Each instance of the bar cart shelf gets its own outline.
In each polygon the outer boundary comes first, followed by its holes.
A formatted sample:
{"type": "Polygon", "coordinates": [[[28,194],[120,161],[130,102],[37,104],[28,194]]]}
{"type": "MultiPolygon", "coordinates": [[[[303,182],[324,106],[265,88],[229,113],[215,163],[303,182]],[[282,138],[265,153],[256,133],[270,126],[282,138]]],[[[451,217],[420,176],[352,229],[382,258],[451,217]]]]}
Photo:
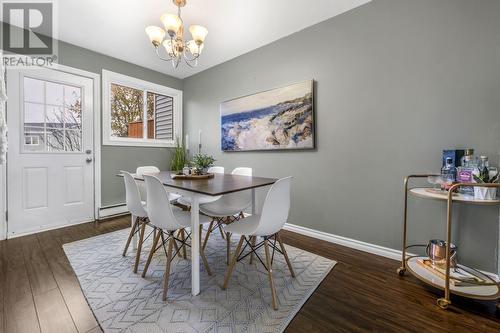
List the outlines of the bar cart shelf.
{"type": "MultiPolygon", "coordinates": [[[[437,299],[437,303],[440,308],[445,309],[451,304],[450,298],[450,294],[455,294],[464,297],[483,300],[500,300],[500,281],[495,280],[491,277],[473,269],[469,269],[486,281],[486,282],[465,286],[455,286],[450,281],[450,259],[449,255],[450,251],[449,246],[451,242],[452,220],[452,208],[454,203],[469,204],[487,206],[495,205],[500,206],[500,199],[488,200],[479,200],[460,194],[453,192],[461,186],[500,188],[500,184],[457,183],[452,186],[449,192],[441,193],[437,193],[430,188],[420,187],[409,188],[409,180],[417,178],[425,178],[436,175],[425,174],[427,175],[411,175],[405,178],[404,185],[404,213],[403,226],[402,257],[401,266],[397,271],[398,275],[404,276],[407,271],[423,282],[439,289],[444,290],[444,297],[437,299]],[[409,248],[417,245],[407,245],[408,194],[418,198],[442,201],[447,203],[447,216],[446,220],[447,224],[446,233],[447,254],[444,279],[418,264],[418,260],[426,257],[410,255],[406,252],[409,248]]],[[[500,307],[500,303],[497,302],[497,307],[500,307]]]]}

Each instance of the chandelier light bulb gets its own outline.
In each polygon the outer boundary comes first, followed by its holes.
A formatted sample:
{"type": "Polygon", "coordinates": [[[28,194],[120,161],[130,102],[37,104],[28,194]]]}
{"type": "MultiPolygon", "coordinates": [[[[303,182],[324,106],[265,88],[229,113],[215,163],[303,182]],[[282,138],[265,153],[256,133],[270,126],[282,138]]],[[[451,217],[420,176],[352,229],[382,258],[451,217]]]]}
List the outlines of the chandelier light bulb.
{"type": "Polygon", "coordinates": [[[150,26],[146,27],[145,31],[149,38],[151,43],[156,47],[158,47],[162,42],[164,38],[166,33],[162,28],[155,26],[150,26]]]}
{"type": "Polygon", "coordinates": [[[208,34],[208,30],[204,27],[199,25],[191,25],[189,28],[189,30],[191,34],[193,39],[197,44],[201,44],[203,43],[205,39],[207,34],[208,34]]]}
{"type": "Polygon", "coordinates": [[[175,54],[174,46],[172,40],[168,39],[166,40],[164,40],[163,43],[162,43],[167,53],[168,54],[172,56],[176,55],[175,54]]]}
{"type": "Polygon", "coordinates": [[[197,55],[201,54],[202,49],[203,51],[204,44],[199,44],[199,45],[193,40],[191,40],[186,44],[189,51],[192,55],[197,55]]]}
{"type": "Polygon", "coordinates": [[[175,36],[179,30],[179,29],[182,25],[182,21],[179,16],[172,14],[163,14],[160,19],[162,22],[166,30],[171,37],[175,36]]]}

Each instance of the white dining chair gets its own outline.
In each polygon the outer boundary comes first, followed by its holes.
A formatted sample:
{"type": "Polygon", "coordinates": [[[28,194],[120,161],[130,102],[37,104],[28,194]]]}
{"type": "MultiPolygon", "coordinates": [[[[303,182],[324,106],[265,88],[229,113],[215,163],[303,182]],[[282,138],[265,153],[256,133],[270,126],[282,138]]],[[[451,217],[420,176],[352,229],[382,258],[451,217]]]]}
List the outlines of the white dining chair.
{"type": "MultiPolygon", "coordinates": [[[[156,231],[148,258],[145,264],[142,276],[145,277],[153,256],[158,249],[163,247],[167,255],[167,259],[164,277],[163,302],[166,300],[171,262],[176,255],[186,246],[188,246],[187,241],[190,237],[189,232],[184,240],[175,238],[174,231],[187,228],[191,226],[191,213],[171,205],[169,199],[169,194],[159,179],[153,176],[148,175],[144,175],[148,200],[147,212],[150,223],[156,231]],[[176,241],[181,242],[181,246],[176,247],[176,241]],[[175,254],[172,255],[173,247],[177,248],[175,254]],[[167,249],[164,248],[168,242],[167,249]],[[158,244],[161,237],[161,244],[158,244]]],[[[206,257],[200,248],[200,254],[207,273],[211,276],[211,272],[206,257]]],[[[200,216],[200,223],[207,221],[207,217],[200,216]]]]}
{"type": "MultiPolygon", "coordinates": [[[[200,212],[211,217],[213,219],[210,223],[203,243],[202,248],[205,249],[210,235],[212,231],[218,228],[221,229],[222,224],[227,224],[244,217],[243,211],[252,205],[251,191],[248,190],[224,195],[218,200],[213,202],[200,205],[200,212]]],[[[234,175],[245,176],[252,176],[252,168],[244,167],[237,167],[230,173],[234,175]]],[[[231,234],[226,232],[225,237],[227,244],[227,254],[226,263],[229,264],[230,253],[229,253],[231,241],[230,239],[231,234]]]]}
{"type": "Polygon", "coordinates": [[[292,177],[287,177],[281,179],[274,183],[268,192],[260,215],[253,215],[242,220],[223,226],[227,232],[241,235],[240,240],[234,253],[226,273],[222,289],[227,289],[228,284],[231,274],[236,263],[251,254],[255,254],[261,263],[262,263],[268,274],[272,297],[272,303],[274,310],[278,309],[276,294],[272,273],[272,267],[275,251],[281,253],[284,257],[292,277],[296,277],[294,271],[279,233],[287,221],[290,207],[290,197],[291,181],[292,177]],[[256,251],[264,246],[265,258],[264,262],[256,251]],[[251,242],[258,237],[264,237],[260,243],[251,242]],[[243,255],[244,250],[248,246],[250,251],[243,255]],[[246,242],[245,248],[242,250],[242,244],[246,242]],[[272,254],[269,252],[272,247],[272,254]],[[280,248],[275,245],[278,243],[280,248]]]}
{"type": "Polygon", "coordinates": [[[140,256],[144,239],[145,229],[148,223],[148,215],[145,207],[147,203],[141,200],[140,193],[138,185],[132,175],[128,172],[123,170],[119,172],[123,175],[126,193],[126,204],[127,208],[131,214],[135,218],[131,229],[122,255],[125,256],[131,241],[135,234],[139,233],[139,240],[138,240],[136,256],[133,272],[137,273],[140,256]]]}
{"type": "MultiPolygon", "coordinates": [[[[153,166],[139,166],[136,170],[136,175],[138,176],[142,176],[145,174],[159,173],[160,171],[159,167],[153,166]]],[[[147,201],[147,196],[145,182],[141,181],[137,181],[141,197],[141,200],[146,201],[147,201]]],[[[182,196],[176,193],[169,193],[169,198],[171,202],[174,202],[180,198],[182,196]]]]}

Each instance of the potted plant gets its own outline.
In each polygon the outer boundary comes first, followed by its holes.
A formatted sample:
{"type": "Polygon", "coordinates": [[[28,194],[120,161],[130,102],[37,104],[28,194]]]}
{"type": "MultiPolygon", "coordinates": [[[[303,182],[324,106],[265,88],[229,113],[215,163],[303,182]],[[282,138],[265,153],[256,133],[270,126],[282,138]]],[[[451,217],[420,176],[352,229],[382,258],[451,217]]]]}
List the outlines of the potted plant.
{"type": "Polygon", "coordinates": [[[180,143],[178,138],[176,138],[176,147],[175,147],[173,152],[172,157],[170,168],[173,171],[177,174],[183,173],[182,172],[182,170],[184,166],[187,162],[186,157],[184,146],[180,143]]]}
{"type": "MultiPolygon", "coordinates": [[[[474,189],[474,198],[478,200],[495,200],[497,192],[497,188],[487,187],[483,187],[475,186],[474,189]]],[[[495,176],[490,177],[490,173],[488,169],[484,168],[484,169],[479,171],[479,174],[473,174],[473,177],[476,183],[485,184],[494,184],[499,182],[499,173],[497,172],[495,176]]]]}
{"type": "Polygon", "coordinates": [[[214,163],[216,161],[214,157],[210,155],[204,154],[198,154],[193,157],[193,164],[196,168],[197,172],[200,174],[207,174],[208,170],[214,163]]]}

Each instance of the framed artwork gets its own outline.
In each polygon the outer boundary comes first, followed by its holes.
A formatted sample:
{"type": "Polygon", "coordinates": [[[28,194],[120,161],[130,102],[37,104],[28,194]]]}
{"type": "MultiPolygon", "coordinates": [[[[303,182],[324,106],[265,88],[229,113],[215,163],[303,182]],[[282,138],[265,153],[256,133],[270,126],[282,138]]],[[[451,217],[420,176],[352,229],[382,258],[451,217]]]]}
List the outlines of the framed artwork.
{"type": "Polygon", "coordinates": [[[221,122],[221,149],[226,152],[235,151],[278,150],[309,149],[315,149],[313,94],[313,80],[306,81],[226,101],[220,104],[221,122]]]}

